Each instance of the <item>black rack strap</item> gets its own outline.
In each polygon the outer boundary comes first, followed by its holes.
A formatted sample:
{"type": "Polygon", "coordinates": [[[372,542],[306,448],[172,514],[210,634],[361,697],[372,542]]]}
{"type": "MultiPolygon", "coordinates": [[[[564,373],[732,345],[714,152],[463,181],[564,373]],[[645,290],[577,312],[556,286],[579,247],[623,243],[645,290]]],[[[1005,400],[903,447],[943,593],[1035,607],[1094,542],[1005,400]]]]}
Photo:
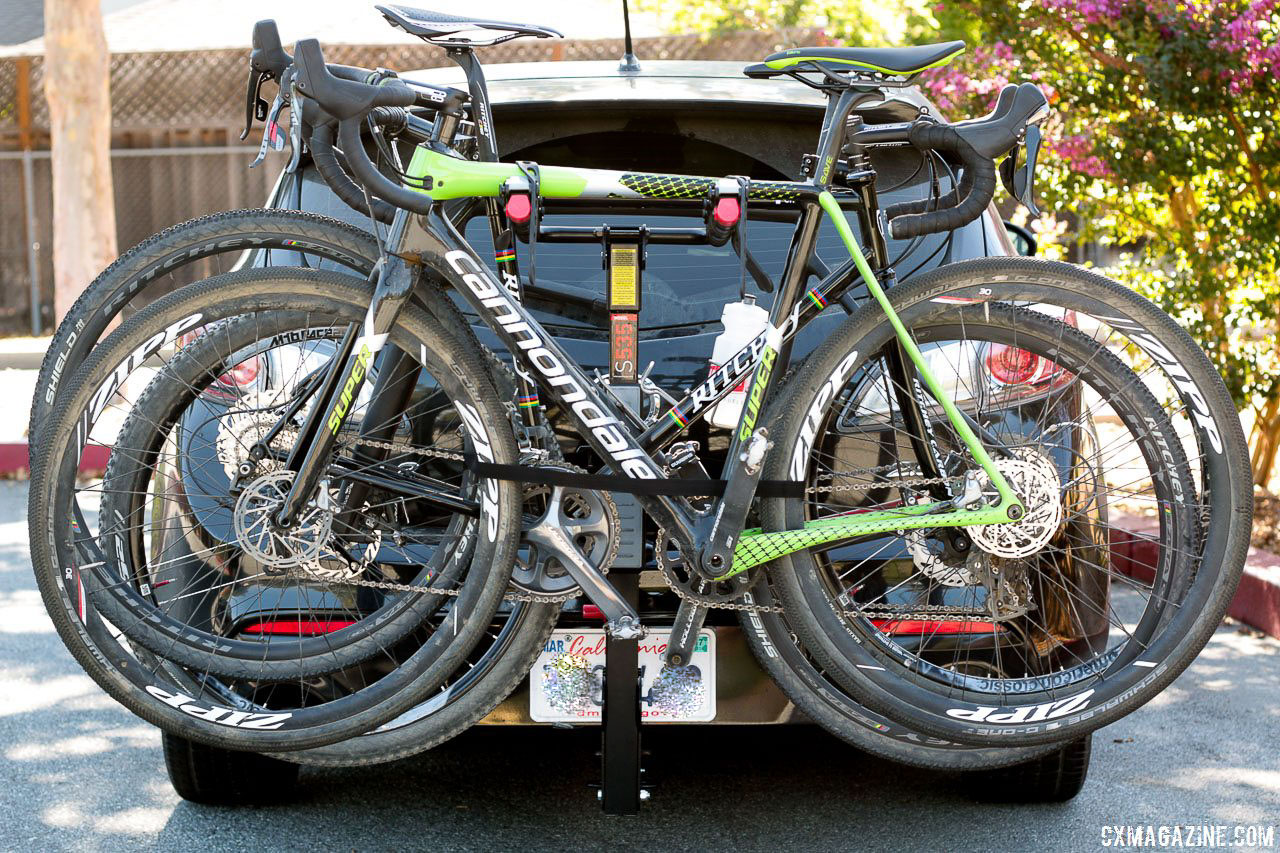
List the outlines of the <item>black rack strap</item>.
{"type": "MultiPolygon", "coordinates": [[[[484,478],[535,484],[618,492],[640,495],[681,497],[718,496],[723,494],[728,483],[724,480],[698,480],[678,478],[655,480],[608,474],[585,474],[543,467],[483,462],[472,454],[465,454],[465,464],[467,469],[484,478]]],[[[781,480],[761,480],[756,491],[756,497],[779,498],[801,498],[804,494],[804,482],[781,480]]]]}

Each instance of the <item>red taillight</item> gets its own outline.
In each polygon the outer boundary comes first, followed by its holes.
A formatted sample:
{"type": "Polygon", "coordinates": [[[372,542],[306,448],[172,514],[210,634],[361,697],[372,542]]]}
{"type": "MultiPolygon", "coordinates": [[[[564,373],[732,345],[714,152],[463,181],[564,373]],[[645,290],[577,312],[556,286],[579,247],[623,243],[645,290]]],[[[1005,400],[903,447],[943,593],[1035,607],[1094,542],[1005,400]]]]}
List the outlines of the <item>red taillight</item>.
{"type": "Polygon", "coordinates": [[[1017,347],[994,343],[989,346],[986,358],[986,365],[992,377],[1003,385],[1038,385],[1052,381],[1059,382],[1065,377],[1069,377],[1068,373],[1051,360],[1017,347]]]}
{"type": "Polygon", "coordinates": [[[253,624],[244,628],[244,633],[270,635],[311,636],[336,632],[353,625],[354,621],[333,620],[329,621],[315,620],[275,620],[253,624]]]}
{"type": "Polygon", "coordinates": [[[506,201],[505,210],[507,216],[512,222],[522,223],[530,219],[532,208],[531,199],[527,193],[512,193],[506,201]]]}
{"type": "Polygon", "coordinates": [[[924,635],[970,633],[987,633],[1005,630],[1000,626],[990,621],[933,621],[911,620],[873,619],[872,624],[888,635],[924,635]]]}
{"type": "Polygon", "coordinates": [[[217,381],[223,385],[242,388],[251,384],[256,380],[260,370],[260,356],[254,356],[238,364],[229,371],[220,376],[217,381]]]}

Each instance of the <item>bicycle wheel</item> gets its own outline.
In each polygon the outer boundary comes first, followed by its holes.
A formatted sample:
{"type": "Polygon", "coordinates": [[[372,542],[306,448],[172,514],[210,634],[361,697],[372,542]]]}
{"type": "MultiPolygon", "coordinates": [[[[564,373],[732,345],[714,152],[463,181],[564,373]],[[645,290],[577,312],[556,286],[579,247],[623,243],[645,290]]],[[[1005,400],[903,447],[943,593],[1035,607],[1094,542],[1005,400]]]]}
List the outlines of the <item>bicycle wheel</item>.
{"type": "Polygon", "coordinates": [[[1025,766],[1034,767],[1069,748],[1073,745],[1003,746],[982,747],[952,742],[918,732],[858,703],[847,691],[826,675],[820,663],[800,645],[784,614],[772,611],[777,602],[766,577],[762,577],[742,601],[759,609],[739,613],[739,623],[755,660],[786,696],[811,720],[833,735],[870,754],[905,765],[948,772],[1013,773],[1025,766]]]}
{"type": "Polygon", "coordinates": [[[273,266],[324,267],[366,276],[380,255],[374,235],[335,219],[301,211],[278,209],[241,209],[204,216],[168,227],[125,252],[86,287],[56,329],[40,368],[29,422],[29,435],[34,439],[51,412],[62,381],[73,375],[118,318],[126,319],[155,297],[191,283],[222,274],[244,265],[273,266]]]}
{"type": "MultiPolygon", "coordinates": [[[[1170,682],[1194,658],[1220,620],[1238,581],[1247,544],[1250,507],[1243,436],[1221,380],[1185,333],[1147,301],[1106,280],[1063,265],[1013,259],[991,259],[947,266],[891,293],[895,308],[956,403],[1008,452],[1000,464],[1025,496],[1027,521],[984,528],[936,529],[841,542],[780,558],[772,573],[800,642],[856,700],[920,731],[960,743],[1033,745],[1077,737],[1137,708],[1170,682]]],[[[877,308],[857,313],[806,365],[780,397],[772,436],[785,451],[770,459],[771,476],[803,478],[811,498],[762,502],[764,529],[795,529],[808,520],[916,503],[932,484],[921,483],[921,452],[933,457],[953,495],[972,460],[936,405],[924,407],[929,435],[911,435],[899,405],[918,389],[899,387],[889,366],[893,335],[877,308]]]]}
{"type": "Polygon", "coordinates": [[[869,753],[895,762],[925,769],[947,771],[982,771],[1008,767],[1039,759],[1062,748],[1056,744],[1025,747],[995,746],[983,747],[956,743],[924,734],[860,704],[824,671],[823,667],[797,640],[784,615],[770,610],[778,602],[766,578],[762,577],[742,602],[763,609],[739,613],[740,625],[755,659],[784,694],[811,720],[835,736],[869,753]]]}
{"type": "MultiPolygon", "coordinates": [[[[202,578],[219,577],[224,589],[238,585],[225,573],[233,568],[244,578],[243,567],[205,561],[192,573],[158,578],[133,572],[148,566],[133,561],[163,553],[169,515],[156,509],[176,502],[197,556],[231,554],[216,538],[219,508],[173,460],[151,471],[145,508],[137,495],[114,494],[105,526],[90,522],[96,484],[77,485],[75,474],[84,447],[97,441],[109,403],[124,407],[135,425],[146,420],[138,412],[176,411],[156,402],[188,395],[189,407],[175,422],[156,426],[166,437],[112,453],[113,478],[138,476],[140,454],[124,450],[156,449],[201,434],[190,419],[193,411],[206,427],[202,473],[213,475],[219,462],[217,437],[208,432],[210,406],[222,401],[223,413],[245,414],[246,391],[262,392],[273,375],[276,391],[310,359],[322,361],[326,334],[364,316],[368,286],[335,274],[282,270],[234,274],[188,288],[142,311],[99,348],[60,399],[40,453],[49,475],[33,486],[31,512],[33,560],[45,602],[71,652],[112,695],[143,716],[182,736],[259,750],[307,748],[351,736],[403,713],[451,675],[490,623],[506,583],[519,531],[519,490],[487,481],[472,485],[496,511],[434,545],[464,567],[474,555],[483,571],[463,574],[444,629],[404,638],[403,650],[384,642],[376,678],[345,687],[345,694],[308,708],[300,699],[317,695],[299,666],[289,671],[287,658],[309,647],[335,671],[344,663],[339,635],[377,613],[406,616],[412,611],[396,601],[367,604],[323,592],[344,585],[333,577],[282,579],[257,574],[247,607],[211,609],[219,591],[198,588],[202,578]],[[273,617],[287,610],[292,623],[306,622],[317,636],[285,638],[270,652],[273,617]],[[272,733],[243,724],[245,702],[289,709],[271,716],[272,733]],[[184,327],[213,323],[208,332],[173,355],[164,348],[184,327]],[[223,636],[234,620],[247,612],[257,613],[255,641],[223,636]],[[162,660],[144,667],[130,651],[135,642],[189,667],[183,672],[162,660]],[[307,345],[288,359],[264,359],[251,347],[264,340],[277,347],[307,345]],[[128,380],[148,358],[151,377],[140,395],[128,380]],[[58,565],[76,581],[76,600],[60,595],[58,565]],[[224,363],[184,375],[207,358],[222,343],[224,363]],[[127,584],[103,568],[110,562],[131,567],[127,584]],[[233,692],[210,674],[233,668],[233,692]],[[107,636],[86,634],[108,611],[107,636]],[[105,527],[113,536],[107,552],[93,545],[105,527]],[[175,479],[191,491],[157,493],[156,483],[167,489],[175,479]],[[312,618],[322,610],[309,595],[323,597],[329,619],[312,618]],[[202,379],[195,394],[175,377],[202,379]],[[171,690],[175,681],[189,690],[179,701],[171,690]],[[292,587],[293,604],[286,604],[281,587],[292,587]],[[272,694],[265,698],[253,692],[265,684],[272,694]],[[303,318],[302,323],[280,321],[285,314],[303,318]]],[[[497,456],[514,459],[514,443],[479,353],[446,338],[425,313],[411,308],[392,340],[405,351],[418,353],[427,374],[436,380],[428,397],[457,402],[471,415],[463,420],[429,401],[418,412],[456,443],[481,441],[497,456]]],[[[387,571],[382,549],[367,544],[365,569],[387,571]]],[[[413,588],[395,594],[410,602],[426,597],[413,588]]],[[[127,420],[122,436],[141,435],[127,420]]],[[[372,641],[378,634],[372,629],[356,641],[372,641]]]]}

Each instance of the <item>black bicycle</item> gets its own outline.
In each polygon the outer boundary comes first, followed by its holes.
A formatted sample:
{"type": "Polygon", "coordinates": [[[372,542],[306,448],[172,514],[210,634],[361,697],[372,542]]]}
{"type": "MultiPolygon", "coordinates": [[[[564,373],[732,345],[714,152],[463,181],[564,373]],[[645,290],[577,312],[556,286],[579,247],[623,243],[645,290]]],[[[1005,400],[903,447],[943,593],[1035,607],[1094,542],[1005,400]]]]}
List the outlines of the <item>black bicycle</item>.
{"type": "MultiPolygon", "coordinates": [[[[905,125],[865,126],[853,110],[957,52],[956,44],[910,49],[812,49],[778,53],[748,74],[796,76],[831,96],[809,180],[797,183],[597,171],[475,159],[490,122],[482,81],[465,93],[327,69],[315,42],[298,43],[293,113],[326,115],[363,190],[396,208],[369,288],[338,274],[288,270],[232,274],[188,287],[142,311],[99,347],[57,403],[32,500],[33,560],[52,611],[61,565],[87,579],[85,597],[124,636],[164,659],[210,675],[278,683],[385,656],[389,674],[364,690],[403,699],[401,674],[471,650],[465,627],[490,619],[507,586],[521,535],[519,483],[545,485],[549,503],[535,536],[602,611],[614,636],[637,636],[645,627],[605,578],[608,536],[587,531],[593,508],[566,508],[565,495],[633,491],[658,528],[659,564],[683,601],[667,663],[680,667],[707,606],[753,609],[751,588],[771,581],[802,644],[857,700],[924,731],[967,743],[1050,743],[1094,729],[1145,702],[1189,664],[1221,617],[1243,565],[1251,500],[1242,492],[1243,436],[1219,378],[1177,325],[1124,288],[1061,265],[1005,259],[959,263],[897,287],[884,250],[885,219],[898,237],[950,229],[981,214],[996,187],[995,158],[1006,154],[1005,185],[1029,202],[1037,122],[1048,107],[1035,86],[1008,87],[991,116],[950,126],[925,115],[905,125]],[[641,304],[644,246],[655,242],[736,243],[747,266],[746,222],[758,216],[794,220],[796,236],[764,330],[735,358],[668,407],[637,406],[633,319],[641,304]],[[534,277],[537,243],[558,240],[602,243],[615,354],[608,379],[588,377],[522,307],[517,243],[534,277]],[[287,597],[329,590],[331,615],[306,639],[243,641],[182,616],[183,596],[221,596],[219,620],[250,607],[288,609],[287,597]],[[879,209],[867,147],[904,143],[943,154],[963,170],[955,191],[937,202],[879,209]],[[460,295],[515,357],[518,400],[503,404],[476,341],[435,324],[410,297],[440,284],[460,295]],[[173,589],[152,520],[171,501],[219,576],[195,590],[173,589]],[[360,141],[362,124],[388,125],[412,107],[434,110],[409,163],[391,180],[373,165],[360,141]],[[747,391],[736,426],[724,438],[722,479],[711,479],[681,432],[721,404],[745,378],[747,391]],[[443,211],[450,199],[484,199],[496,224],[497,272],[473,253],[443,211]],[[703,212],[702,228],[557,226],[558,211],[703,212]],[[787,340],[825,306],[843,299],[853,316],[790,376],[787,340]],[[1117,511],[1150,519],[1152,565],[1117,570],[1110,516],[1117,511]],[[74,471],[116,408],[123,417],[102,484],[77,485],[74,471]],[[818,279],[807,261],[822,216],[829,216],[849,249],[850,261],[818,279]],[[449,600],[453,623],[403,660],[394,653],[449,600]],[[557,452],[556,429],[581,436],[577,466],[557,452]],[[878,559],[891,541],[906,547],[911,563],[878,559]],[[976,352],[994,369],[988,377],[967,370],[976,352]],[[105,514],[93,524],[85,510],[94,500],[105,514]]],[[[428,14],[387,6],[382,11],[409,31],[440,40],[447,24],[428,14]]],[[[534,30],[496,27],[499,39],[534,30]]],[[[209,720],[238,712],[203,707],[209,720]]]]}

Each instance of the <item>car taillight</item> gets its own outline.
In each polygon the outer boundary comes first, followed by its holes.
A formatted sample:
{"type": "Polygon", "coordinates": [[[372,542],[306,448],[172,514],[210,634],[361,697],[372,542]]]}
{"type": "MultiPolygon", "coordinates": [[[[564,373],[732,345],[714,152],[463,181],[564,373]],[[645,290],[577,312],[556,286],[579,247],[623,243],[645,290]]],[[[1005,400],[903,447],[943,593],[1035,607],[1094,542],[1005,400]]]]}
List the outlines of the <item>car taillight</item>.
{"type": "Polygon", "coordinates": [[[243,629],[244,633],[265,635],[310,636],[332,633],[351,626],[355,622],[346,620],[274,620],[251,624],[243,629]]]}
{"type": "Polygon", "coordinates": [[[260,356],[254,356],[234,366],[230,371],[218,377],[218,383],[227,386],[242,388],[252,384],[256,379],[260,371],[261,361],[260,356]]]}
{"type": "Polygon", "coordinates": [[[987,369],[995,380],[1005,385],[1032,384],[1044,378],[1041,374],[1047,374],[1050,370],[1044,358],[1021,348],[1000,344],[990,344],[986,358],[987,369]]]}
{"type": "Polygon", "coordinates": [[[876,628],[889,635],[909,635],[928,636],[938,634],[977,633],[990,633],[1004,631],[1003,626],[989,621],[935,621],[913,620],[871,619],[872,623],[876,628]]]}
{"type": "MultiPolygon", "coordinates": [[[[256,380],[261,368],[261,357],[256,355],[238,364],[229,371],[218,377],[217,383],[227,387],[236,388],[243,388],[251,384],[256,380]]],[[[200,326],[180,336],[176,344],[177,348],[181,349],[189,345],[205,333],[205,326],[200,326]]]]}

